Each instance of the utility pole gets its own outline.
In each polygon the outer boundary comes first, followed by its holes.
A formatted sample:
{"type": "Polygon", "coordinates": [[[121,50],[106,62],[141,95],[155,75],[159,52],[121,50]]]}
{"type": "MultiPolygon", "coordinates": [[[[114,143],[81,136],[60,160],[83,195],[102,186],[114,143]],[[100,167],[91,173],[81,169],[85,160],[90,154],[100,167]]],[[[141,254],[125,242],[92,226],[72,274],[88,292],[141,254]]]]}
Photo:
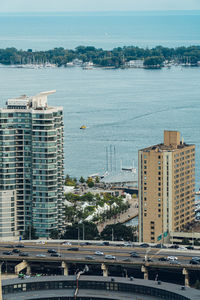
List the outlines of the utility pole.
{"type": "Polygon", "coordinates": [[[112,241],[114,241],[114,231],[112,227],[112,241]]]}
{"type": "Polygon", "coordinates": [[[83,222],[82,226],[83,224],[83,240],[85,240],[85,226],[83,222]]]}
{"type": "Polygon", "coordinates": [[[78,246],[80,243],[80,233],[79,222],[78,225],[78,246]]]}

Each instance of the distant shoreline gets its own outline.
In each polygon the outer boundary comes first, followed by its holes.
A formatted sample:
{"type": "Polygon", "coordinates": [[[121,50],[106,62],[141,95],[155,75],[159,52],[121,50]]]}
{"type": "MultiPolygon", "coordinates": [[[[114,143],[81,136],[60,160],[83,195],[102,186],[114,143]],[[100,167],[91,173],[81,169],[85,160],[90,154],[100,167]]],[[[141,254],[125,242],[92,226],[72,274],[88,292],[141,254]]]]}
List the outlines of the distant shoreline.
{"type": "Polygon", "coordinates": [[[31,48],[26,51],[13,48],[0,49],[0,64],[10,66],[21,68],[25,67],[30,68],[55,67],[71,67],[78,66],[84,69],[90,69],[94,67],[98,67],[111,69],[126,68],[135,68],[158,69],[165,67],[169,67],[173,65],[194,66],[200,66],[200,46],[191,46],[187,47],[183,46],[175,48],[170,48],[161,46],[157,46],[153,48],[142,48],[135,46],[116,47],[111,50],[105,50],[101,48],[96,48],[93,46],[79,46],[74,49],[55,48],[50,50],[42,51],[33,51],[31,48]]]}

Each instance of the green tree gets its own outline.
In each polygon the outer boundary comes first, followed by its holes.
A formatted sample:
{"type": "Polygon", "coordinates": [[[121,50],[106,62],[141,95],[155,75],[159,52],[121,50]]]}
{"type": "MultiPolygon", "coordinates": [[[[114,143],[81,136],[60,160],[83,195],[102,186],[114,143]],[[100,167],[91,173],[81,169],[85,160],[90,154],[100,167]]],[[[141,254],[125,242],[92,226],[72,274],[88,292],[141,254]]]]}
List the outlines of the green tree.
{"type": "Polygon", "coordinates": [[[126,226],[120,223],[116,223],[118,224],[107,225],[103,230],[101,233],[101,238],[105,240],[112,240],[113,237],[115,241],[116,240],[121,241],[121,240],[132,241],[134,240],[133,231],[133,230],[130,226],[126,226]]]}
{"type": "Polygon", "coordinates": [[[32,225],[30,229],[30,226],[28,226],[25,231],[23,237],[24,240],[29,240],[29,239],[31,240],[38,239],[38,236],[36,235],[36,231],[34,227],[32,225]]]}
{"type": "Polygon", "coordinates": [[[99,237],[99,233],[96,224],[95,224],[91,222],[84,222],[80,224],[76,223],[74,223],[70,226],[67,226],[64,233],[61,238],[64,239],[78,239],[78,233],[79,231],[79,235],[80,241],[83,237],[83,229],[84,231],[84,236],[85,240],[91,240],[98,239],[99,237]]]}
{"type": "Polygon", "coordinates": [[[196,280],[195,284],[195,288],[198,289],[200,289],[200,281],[198,280],[196,280]]]}
{"type": "Polygon", "coordinates": [[[164,61],[164,57],[160,56],[150,56],[152,57],[148,57],[144,59],[144,66],[148,68],[158,68],[162,67],[163,61],[164,61]]]}
{"type": "Polygon", "coordinates": [[[77,179],[75,178],[70,177],[67,173],[65,180],[65,185],[68,186],[75,186],[77,182],[77,179]]]}
{"type": "Polygon", "coordinates": [[[52,229],[50,233],[50,236],[48,236],[52,239],[59,239],[59,237],[60,235],[58,230],[56,229],[52,229]]]}
{"type": "Polygon", "coordinates": [[[92,178],[90,177],[88,177],[87,181],[86,181],[88,185],[89,189],[90,188],[94,187],[94,183],[92,178]]]}
{"type": "Polygon", "coordinates": [[[84,183],[85,181],[85,179],[81,176],[79,180],[80,183],[84,183]]]}

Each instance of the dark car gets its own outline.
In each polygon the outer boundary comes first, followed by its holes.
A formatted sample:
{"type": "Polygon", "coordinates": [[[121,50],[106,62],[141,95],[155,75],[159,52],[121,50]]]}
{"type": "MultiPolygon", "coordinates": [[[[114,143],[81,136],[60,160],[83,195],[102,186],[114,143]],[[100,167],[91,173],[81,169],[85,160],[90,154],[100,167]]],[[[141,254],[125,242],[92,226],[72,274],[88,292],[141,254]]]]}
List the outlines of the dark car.
{"type": "Polygon", "coordinates": [[[13,253],[20,253],[20,250],[15,248],[15,249],[12,250],[13,253]]]}
{"type": "Polygon", "coordinates": [[[22,248],[26,247],[22,244],[18,244],[14,246],[17,248],[22,248]]]}
{"type": "Polygon", "coordinates": [[[84,243],[79,244],[83,246],[92,245],[92,243],[90,242],[82,242],[84,243]]]}
{"type": "Polygon", "coordinates": [[[173,245],[172,245],[168,248],[177,249],[179,248],[179,246],[175,244],[173,245]]]}
{"type": "Polygon", "coordinates": [[[51,253],[51,256],[54,257],[61,257],[61,254],[57,253],[51,253]]]}
{"type": "Polygon", "coordinates": [[[189,250],[194,250],[194,247],[192,246],[187,246],[186,248],[189,250]]]}
{"type": "Polygon", "coordinates": [[[72,247],[67,249],[69,251],[79,251],[79,248],[77,247],[72,247]]]}
{"type": "Polygon", "coordinates": [[[140,255],[136,253],[135,254],[134,252],[130,254],[130,257],[136,258],[140,258],[140,255]]]}
{"type": "Polygon", "coordinates": [[[21,252],[20,254],[19,252],[19,256],[28,257],[29,255],[29,254],[25,252],[21,252]]]}
{"type": "Polygon", "coordinates": [[[135,251],[131,251],[131,252],[128,253],[130,254],[139,254],[135,251]]]}
{"type": "Polygon", "coordinates": [[[168,261],[167,257],[161,257],[157,260],[162,261],[168,261]]]}
{"type": "Polygon", "coordinates": [[[103,241],[101,245],[104,246],[109,246],[110,244],[108,241],[104,241],[104,243],[103,241]]]}
{"type": "Polygon", "coordinates": [[[56,253],[58,252],[54,249],[48,249],[47,252],[50,253],[56,253]]]}
{"type": "Polygon", "coordinates": [[[87,260],[94,260],[96,259],[92,256],[89,255],[84,258],[87,260]]]}
{"type": "Polygon", "coordinates": [[[168,248],[163,244],[158,244],[154,246],[156,247],[154,248],[161,248],[163,249],[168,248]]]}
{"type": "Polygon", "coordinates": [[[199,261],[200,263],[200,257],[192,257],[191,261],[192,260],[199,261]]]}
{"type": "Polygon", "coordinates": [[[147,248],[150,247],[149,244],[145,243],[138,245],[143,248],[147,248]]]}
{"type": "Polygon", "coordinates": [[[13,254],[12,251],[5,251],[4,250],[3,255],[12,255],[13,254]]]}
{"type": "Polygon", "coordinates": [[[5,248],[14,248],[14,245],[8,244],[10,245],[5,246],[5,248]]]}
{"type": "Polygon", "coordinates": [[[130,258],[126,258],[122,260],[125,262],[131,262],[131,259],[130,258]]]}
{"type": "Polygon", "coordinates": [[[189,263],[195,265],[199,265],[200,263],[200,261],[198,260],[191,259],[189,263]]]}

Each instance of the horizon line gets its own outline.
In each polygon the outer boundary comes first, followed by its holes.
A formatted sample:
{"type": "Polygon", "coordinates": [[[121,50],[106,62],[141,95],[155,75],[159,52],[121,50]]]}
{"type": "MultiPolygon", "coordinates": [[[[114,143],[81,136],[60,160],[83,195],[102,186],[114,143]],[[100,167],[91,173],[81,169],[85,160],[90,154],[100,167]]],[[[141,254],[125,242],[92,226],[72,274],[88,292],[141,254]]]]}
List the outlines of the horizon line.
{"type": "Polygon", "coordinates": [[[164,10],[158,9],[140,10],[72,10],[58,11],[52,10],[46,11],[40,10],[42,11],[33,10],[35,11],[0,11],[0,14],[9,13],[9,14],[18,13],[47,13],[45,14],[52,13],[62,13],[60,14],[67,13],[89,13],[93,12],[98,13],[107,13],[111,12],[118,13],[123,12],[121,13],[128,12],[126,13],[141,12],[180,12],[200,12],[200,8],[198,9],[170,9],[164,10]]]}

